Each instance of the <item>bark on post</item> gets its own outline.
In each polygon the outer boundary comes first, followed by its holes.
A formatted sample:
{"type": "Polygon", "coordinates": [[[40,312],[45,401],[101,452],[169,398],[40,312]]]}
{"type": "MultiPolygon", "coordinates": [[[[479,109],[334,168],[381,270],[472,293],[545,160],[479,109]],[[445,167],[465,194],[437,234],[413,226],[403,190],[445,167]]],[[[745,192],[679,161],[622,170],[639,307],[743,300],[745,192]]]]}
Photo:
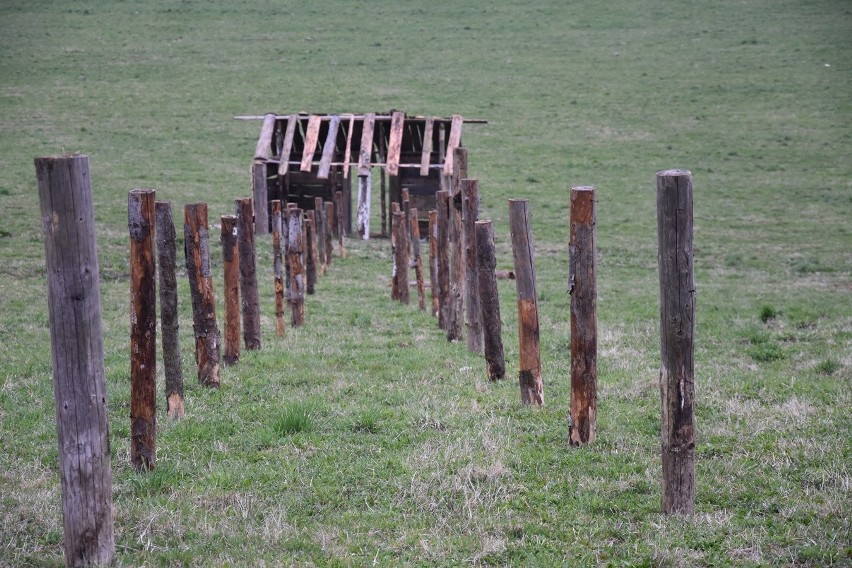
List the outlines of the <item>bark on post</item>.
{"type": "Polygon", "coordinates": [[[254,207],[254,233],[257,235],[265,235],[269,233],[269,215],[266,176],[266,164],[262,162],[255,162],[252,167],[252,191],[254,207]]]}
{"type": "Polygon", "coordinates": [[[341,258],[346,258],[345,241],[344,210],[344,204],[342,191],[336,191],[334,197],[339,244],[339,253],[341,258]]]}
{"type": "Polygon", "coordinates": [[[261,348],[259,298],[256,270],[256,256],[253,219],[254,215],[252,198],[243,198],[235,200],[238,223],[238,242],[240,277],[240,285],[244,344],[247,350],[257,350],[261,348]]]}
{"type": "Polygon", "coordinates": [[[483,348],[490,380],[495,381],[505,376],[505,366],[504,353],[501,334],[501,321],[498,291],[495,271],[496,263],[492,222],[488,220],[475,222],[476,240],[477,274],[479,295],[478,308],[480,308],[483,331],[483,348]]]}
{"type": "Polygon", "coordinates": [[[197,365],[199,383],[206,386],[218,387],[220,383],[220,346],[219,333],[215,313],[215,301],[210,266],[207,207],[206,203],[185,204],[184,211],[184,227],[186,266],[192,300],[193,322],[195,341],[195,358],[197,365]]]}
{"type": "Polygon", "coordinates": [[[461,180],[467,177],[467,150],[463,148],[455,148],[453,152],[452,177],[452,190],[449,201],[450,235],[451,250],[450,263],[450,289],[449,302],[450,306],[447,333],[448,341],[463,339],[463,331],[465,314],[464,310],[465,262],[465,250],[462,217],[462,205],[461,180]]]}
{"type": "Polygon", "coordinates": [[[446,330],[448,326],[450,306],[449,297],[450,282],[449,275],[449,193],[445,190],[441,190],[436,193],[437,252],[437,270],[439,294],[439,327],[446,330]]]}
{"type": "Polygon", "coordinates": [[[659,247],[658,260],[660,278],[661,348],[660,388],[661,394],[662,511],[666,514],[693,514],[695,493],[695,425],[694,408],[695,386],[694,366],[695,296],[693,237],[692,174],[686,170],[665,170],[657,173],[657,206],[659,247]]]}
{"type": "Polygon", "coordinates": [[[425,311],[425,286],[420,247],[420,237],[418,215],[418,210],[415,208],[411,208],[409,221],[410,231],[411,248],[413,252],[413,263],[417,285],[418,299],[418,306],[421,311],[425,311]]]}
{"type": "Polygon", "coordinates": [[[319,264],[319,271],[321,275],[325,275],[327,267],[326,252],[325,216],[322,197],[314,197],[314,207],[316,223],[315,231],[316,235],[316,247],[318,252],[319,264]]]}
{"type": "Polygon", "coordinates": [[[105,381],[98,264],[91,183],[87,155],[66,155],[55,157],[41,157],[34,160],[38,186],[45,252],[51,348],[64,535],[64,553],[67,566],[106,565],[114,563],[115,555],[111,469],[109,443],[108,409],[105,381]]]}
{"type": "Polygon", "coordinates": [[[283,229],[282,210],[282,205],[280,200],[272,200],[272,223],[273,259],[274,281],[275,305],[276,327],[276,335],[281,337],[285,334],[284,313],[284,280],[283,257],[281,243],[281,234],[283,229]]]}
{"type": "Polygon", "coordinates": [[[360,237],[364,240],[369,240],[370,232],[370,210],[371,188],[371,175],[368,171],[367,175],[358,175],[359,188],[358,193],[358,207],[357,211],[358,223],[358,232],[360,237]]]}
{"type": "Polygon", "coordinates": [[[476,223],[479,212],[479,196],[478,181],[474,179],[461,179],[461,186],[462,202],[463,208],[462,213],[465,254],[465,283],[466,337],[468,349],[472,352],[483,354],[483,324],[480,303],[479,278],[477,266],[477,258],[476,223]]]}
{"type": "Polygon", "coordinates": [[[157,258],[159,269],[159,287],[162,351],[163,355],[167,414],[170,419],[179,419],[185,415],[184,400],[184,387],[180,355],[178,300],[176,276],[176,234],[172,214],[171,203],[157,201],[155,205],[156,225],[157,258]]]}
{"type": "Polygon", "coordinates": [[[312,295],[315,293],[315,286],[317,277],[316,264],[317,264],[315,242],[315,215],[313,210],[305,212],[306,218],[303,222],[303,229],[305,248],[305,256],[306,288],[307,294],[312,295]]]}
{"type": "Polygon", "coordinates": [[[438,287],[437,242],[437,210],[430,210],[428,214],[429,225],[428,223],[429,263],[430,291],[432,317],[438,317],[440,309],[440,305],[437,287],[438,287]]]}
{"type": "Polygon", "coordinates": [[[539,327],[533,249],[529,220],[528,201],[523,199],[509,199],[510,225],[518,301],[519,343],[519,379],[522,402],[539,406],[544,404],[541,371],[539,327]]]}
{"type": "Polygon", "coordinates": [[[239,361],[241,348],[240,331],[239,265],[238,242],[238,219],[236,215],[224,215],[220,217],[221,227],[220,239],[222,247],[224,280],[224,308],[225,314],[223,363],[227,366],[234,365],[239,361]]]}
{"type": "Polygon", "coordinates": [[[400,294],[401,282],[399,277],[398,258],[397,251],[399,244],[396,230],[394,230],[395,214],[400,212],[400,207],[398,202],[392,202],[390,219],[391,223],[391,232],[390,236],[392,257],[392,272],[391,295],[392,300],[400,300],[400,294]]]}
{"type": "Polygon", "coordinates": [[[593,443],[596,436],[596,376],[597,335],[595,258],[596,252],[595,219],[595,188],[588,186],[571,187],[570,200],[569,281],[568,290],[571,297],[570,310],[571,375],[571,408],[569,416],[569,440],[572,447],[593,443]]]}
{"type": "Polygon", "coordinates": [[[325,232],[326,236],[325,240],[326,244],[326,263],[328,267],[332,264],[334,243],[333,234],[333,229],[336,225],[336,221],[334,213],[334,204],[329,201],[324,203],[325,215],[325,232]]]}
{"type": "Polygon", "coordinates": [[[401,211],[393,212],[393,222],[392,229],[395,236],[396,281],[399,295],[399,299],[402,303],[407,305],[410,300],[408,281],[408,269],[409,255],[408,234],[409,230],[405,220],[405,213],[401,211]]]}
{"type": "Polygon", "coordinates": [[[302,326],[305,319],[305,279],[304,268],[302,260],[303,248],[302,209],[288,209],[288,249],[287,258],[290,269],[290,290],[291,322],[294,327],[302,326]]]}

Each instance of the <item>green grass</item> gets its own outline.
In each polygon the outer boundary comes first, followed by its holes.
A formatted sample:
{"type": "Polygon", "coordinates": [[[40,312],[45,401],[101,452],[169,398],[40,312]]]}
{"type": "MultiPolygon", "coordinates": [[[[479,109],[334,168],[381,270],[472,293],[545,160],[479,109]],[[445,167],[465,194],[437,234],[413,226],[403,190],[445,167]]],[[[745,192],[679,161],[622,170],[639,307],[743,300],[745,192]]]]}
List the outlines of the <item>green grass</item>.
{"type": "MultiPolygon", "coordinates": [[[[521,4],[484,2],[319,3],[80,0],[68,3],[4,2],[0,8],[0,206],[0,565],[62,565],[62,530],[43,248],[32,157],[78,151],[89,154],[96,206],[119,565],[583,565],[678,566],[847,565],[852,563],[850,477],[852,457],[852,160],[852,10],[844,0],[689,3],[659,0],[607,3],[535,0],[521,4]],[[499,268],[511,268],[506,199],[529,198],[536,255],[546,407],[533,411],[519,403],[517,327],[513,282],[499,282],[509,381],[490,384],[483,360],[446,341],[431,317],[389,301],[389,243],[349,241],[349,258],[336,260],[307,303],[307,325],[277,339],[274,330],[271,243],[259,238],[263,347],[222,372],[222,389],[212,392],[194,383],[189,285],[179,276],[187,418],[173,423],[158,408],[158,468],[144,476],[129,467],[128,239],[126,215],[127,191],[146,186],[177,205],[207,200],[212,220],[233,210],[233,199],[249,193],[249,164],[260,124],[231,120],[232,115],[277,112],[387,111],[393,107],[414,114],[461,114],[490,121],[464,130],[472,174],[480,179],[482,217],[494,219],[499,268]],[[654,172],[676,166],[693,170],[695,191],[697,492],[694,518],[666,518],[660,514],[658,297],[654,172]],[[597,185],[599,368],[598,440],[591,448],[571,449],[566,442],[569,395],[568,198],[570,185],[597,185]]],[[[221,256],[214,246],[213,269],[221,316],[221,256]]]]}

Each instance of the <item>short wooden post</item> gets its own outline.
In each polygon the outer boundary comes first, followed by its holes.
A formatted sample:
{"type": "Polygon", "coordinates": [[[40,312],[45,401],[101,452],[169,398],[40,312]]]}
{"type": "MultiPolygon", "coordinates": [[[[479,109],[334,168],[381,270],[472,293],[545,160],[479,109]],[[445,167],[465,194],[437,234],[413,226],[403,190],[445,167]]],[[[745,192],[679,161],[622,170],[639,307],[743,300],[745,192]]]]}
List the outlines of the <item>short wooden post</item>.
{"type": "Polygon", "coordinates": [[[222,215],[220,219],[221,229],[220,236],[223,258],[224,286],[224,310],[225,314],[223,363],[227,366],[234,365],[239,361],[241,349],[240,330],[241,319],[240,315],[239,264],[238,241],[238,217],[234,215],[222,215]]]}
{"type": "Polygon", "coordinates": [[[325,232],[326,236],[325,240],[326,246],[326,265],[328,266],[332,265],[334,243],[333,234],[333,227],[337,226],[334,214],[334,204],[330,201],[324,203],[325,215],[325,232]]]}
{"type": "Polygon", "coordinates": [[[261,348],[259,297],[256,269],[256,255],[254,235],[254,214],[252,198],[235,199],[236,211],[238,219],[238,242],[240,277],[240,286],[244,345],[247,350],[257,350],[261,348]]]}
{"type": "Polygon", "coordinates": [[[430,287],[431,309],[433,317],[438,317],[440,306],[439,297],[437,288],[438,286],[437,231],[437,210],[430,210],[428,213],[428,232],[429,254],[429,269],[430,287]]]}
{"type": "Polygon", "coordinates": [[[186,265],[192,301],[193,325],[195,340],[195,358],[198,369],[198,380],[200,384],[217,388],[220,383],[220,341],[215,312],[215,300],[210,267],[210,257],[208,237],[207,203],[185,204],[184,211],[184,230],[186,265]]]}
{"type": "Polygon", "coordinates": [[[339,247],[339,254],[341,258],[346,258],[345,241],[344,208],[343,194],[342,191],[336,191],[334,197],[336,215],[336,219],[338,231],[339,247]]]}
{"type": "Polygon", "coordinates": [[[519,343],[519,378],[522,402],[539,406],[543,405],[543,384],[541,373],[539,323],[532,240],[529,219],[528,202],[524,199],[509,199],[510,225],[518,301],[519,343]]]}
{"type": "Polygon", "coordinates": [[[273,259],[274,284],[275,304],[276,330],[276,335],[280,337],[284,335],[285,331],[284,316],[284,291],[285,287],[284,282],[283,256],[281,242],[281,234],[283,229],[282,208],[282,204],[280,200],[274,200],[271,202],[272,208],[272,221],[273,259]]]}
{"type": "Polygon", "coordinates": [[[594,442],[596,435],[596,386],[597,370],[596,366],[597,342],[595,254],[596,250],[595,221],[595,188],[590,186],[571,187],[570,201],[569,281],[568,290],[571,297],[570,308],[571,380],[571,408],[569,416],[569,441],[572,446],[585,445],[594,442]]]}
{"type": "Polygon", "coordinates": [[[449,274],[449,247],[449,194],[447,190],[438,190],[436,194],[437,253],[437,271],[439,295],[439,328],[447,330],[448,324],[450,307],[449,298],[450,279],[449,274]]]}
{"type": "Polygon", "coordinates": [[[319,261],[319,274],[325,275],[327,268],[326,252],[325,217],[323,202],[321,197],[314,197],[314,206],[316,225],[315,229],[316,235],[316,245],[319,261]]]}
{"type": "Polygon", "coordinates": [[[657,207],[659,248],[658,259],[660,280],[661,350],[660,387],[661,391],[662,509],[665,514],[693,514],[695,494],[695,422],[694,411],[695,383],[694,366],[695,296],[693,231],[692,174],[687,170],[676,169],[657,172],[657,207]]]}
{"type": "Polygon", "coordinates": [[[418,306],[421,311],[425,311],[425,286],[420,247],[420,237],[418,216],[418,212],[417,208],[411,208],[409,221],[411,246],[413,253],[413,263],[417,285],[418,299],[418,306]]]}
{"type": "Polygon", "coordinates": [[[360,237],[364,240],[368,240],[370,236],[370,210],[371,188],[371,175],[369,171],[367,174],[358,176],[358,205],[357,212],[358,232],[360,237]]]}
{"type": "Polygon", "coordinates": [[[161,332],[161,341],[163,357],[167,414],[170,419],[181,419],[185,415],[184,398],[184,386],[180,354],[178,300],[176,276],[176,233],[172,215],[171,202],[155,201],[157,256],[157,262],[159,269],[159,287],[161,332]]]}
{"type": "Polygon", "coordinates": [[[266,176],[266,164],[262,162],[255,162],[252,167],[252,192],[254,208],[254,234],[259,235],[265,235],[269,233],[269,215],[266,176]]]}
{"type": "Polygon", "coordinates": [[[304,250],[302,209],[288,209],[288,252],[287,257],[290,270],[290,290],[291,322],[294,328],[303,325],[305,318],[305,273],[302,257],[304,250]]]}
{"type": "Polygon", "coordinates": [[[504,353],[501,334],[501,322],[498,289],[495,271],[496,263],[492,222],[488,220],[475,222],[476,240],[477,274],[479,295],[479,300],[477,304],[481,311],[481,318],[483,330],[483,348],[490,380],[495,381],[505,376],[505,366],[504,353]]]}
{"type": "Polygon", "coordinates": [[[64,535],[64,552],[67,566],[108,565],[114,563],[115,555],[111,468],[109,442],[108,408],[105,382],[98,264],[91,183],[87,155],[66,155],[35,158],[45,252],[50,332],[64,535]]]}
{"type": "Polygon", "coordinates": [[[462,206],[462,216],[464,236],[465,282],[466,338],[468,348],[471,352],[483,354],[483,324],[480,303],[479,278],[477,264],[476,222],[479,214],[479,196],[478,181],[474,179],[461,179],[462,206]]]}
{"type": "Polygon", "coordinates": [[[405,213],[402,211],[393,212],[393,222],[392,229],[395,237],[396,281],[398,289],[399,299],[402,303],[408,305],[410,298],[408,280],[409,247],[408,240],[408,235],[409,229],[405,221],[405,213]]]}
{"type": "Polygon", "coordinates": [[[450,306],[447,333],[448,341],[463,339],[463,333],[465,314],[464,308],[465,266],[465,250],[462,217],[462,203],[461,180],[467,178],[467,150],[463,148],[455,148],[453,152],[452,177],[452,188],[449,201],[450,257],[450,285],[449,302],[450,306]]]}
{"type": "Polygon", "coordinates": [[[315,215],[314,211],[310,210],[305,212],[306,218],[303,222],[303,230],[305,250],[306,293],[312,296],[315,292],[315,286],[317,278],[317,273],[316,266],[317,262],[315,242],[315,215]]]}
{"type": "Polygon", "coordinates": [[[400,207],[398,202],[392,202],[390,219],[391,223],[391,231],[390,235],[392,260],[391,300],[400,300],[400,293],[401,286],[399,276],[397,248],[398,250],[399,242],[396,229],[394,231],[395,214],[400,212],[400,207]]]}

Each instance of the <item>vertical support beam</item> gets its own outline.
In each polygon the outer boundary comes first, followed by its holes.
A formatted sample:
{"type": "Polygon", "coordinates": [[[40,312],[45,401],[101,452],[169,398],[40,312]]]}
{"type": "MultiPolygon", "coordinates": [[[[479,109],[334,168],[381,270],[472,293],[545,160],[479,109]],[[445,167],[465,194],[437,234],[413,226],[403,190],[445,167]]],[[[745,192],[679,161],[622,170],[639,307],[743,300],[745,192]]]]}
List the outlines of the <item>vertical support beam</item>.
{"type": "Polygon", "coordinates": [[[45,251],[50,333],[64,535],[64,552],[67,566],[110,565],[115,559],[112,483],[109,443],[108,407],[105,384],[99,277],[91,183],[87,155],[66,155],[55,157],[41,157],[34,160],[38,186],[45,251]]]}
{"type": "Polygon", "coordinates": [[[399,203],[393,202],[391,205],[391,233],[390,237],[392,257],[392,283],[391,296],[392,300],[400,300],[400,282],[398,276],[399,272],[398,267],[397,249],[399,245],[399,241],[396,232],[393,228],[394,215],[400,211],[399,203]]]}
{"type": "Polygon", "coordinates": [[[317,179],[328,179],[332,160],[334,156],[336,145],[337,134],[340,122],[340,117],[335,115],[330,118],[327,135],[318,169],[317,179]]]}
{"type": "Polygon", "coordinates": [[[501,321],[498,291],[495,271],[496,267],[496,259],[492,223],[489,219],[475,222],[476,240],[477,273],[479,296],[478,308],[480,308],[483,331],[483,349],[487,365],[488,376],[492,382],[505,377],[505,366],[504,353],[501,334],[501,321]]]}
{"type": "Polygon", "coordinates": [[[362,240],[369,240],[370,234],[370,210],[371,188],[371,175],[369,171],[366,175],[358,175],[358,198],[357,213],[358,233],[362,240]]]}
{"type": "Polygon", "coordinates": [[[660,390],[661,394],[662,509],[664,514],[693,514],[695,493],[695,423],[694,410],[695,388],[694,366],[695,296],[693,236],[692,174],[687,170],[674,170],[659,171],[656,176],[659,253],[658,260],[660,282],[661,348],[660,390]]]}
{"type": "Polygon", "coordinates": [[[234,215],[222,215],[220,219],[221,229],[220,236],[223,258],[224,286],[224,309],[225,313],[223,362],[225,366],[235,365],[239,360],[241,348],[240,335],[240,305],[238,235],[238,217],[234,215]]]}
{"type": "Polygon", "coordinates": [[[461,179],[462,213],[465,255],[465,288],[466,332],[467,347],[471,352],[483,354],[483,326],[480,300],[476,230],[475,224],[479,213],[479,196],[478,181],[474,179],[461,179]]]}
{"type": "Polygon", "coordinates": [[[344,209],[343,191],[336,191],[334,196],[337,221],[339,244],[339,253],[341,258],[346,258],[345,241],[344,209]]]}
{"type": "Polygon", "coordinates": [[[439,328],[447,330],[448,324],[450,307],[449,298],[450,281],[449,276],[449,196],[448,190],[441,190],[436,193],[437,252],[437,271],[439,295],[439,328]]]}
{"type": "Polygon", "coordinates": [[[321,275],[325,275],[327,262],[326,257],[325,215],[324,211],[323,202],[321,197],[314,197],[314,206],[316,225],[316,247],[318,252],[319,272],[321,275]]]}
{"type": "Polygon", "coordinates": [[[434,117],[428,117],[425,122],[422,146],[421,158],[420,175],[424,177],[428,176],[429,172],[431,157],[433,142],[434,117]]]}
{"type": "Polygon", "coordinates": [[[257,350],[261,348],[259,300],[258,286],[256,272],[256,256],[253,219],[253,203],[251,198],[235,199],[236,211],[238,219],[238,242],[243,333],[244,344],[247,350],[257,350]]]}
{"type": "Polygon", "coordinates": [[[395,239],[396,279],[400,301],[404,304],[409,304],[410,298],[408,280],[409,246],[408,239],[409,228],[405,221],[405,211],[398,211],[393,213],[393,231],[395,239]]]}
{"type": "Polygon", "coordinates": [[[519,379],[522,403],[543,406],[543,384],[541,373],[539,323],[533,249],[529,218],[528,202],[524,199],[509,199],[509,205],[511,238],[512,242],[517,293],[519,332],[519,379]]]}
{"type": "Polygon", "coordinates": [[[254,223],[254,232],[258,235],[264,235],[268,234],[269,220],[268,202],[266,178],[266,163],[257,162],[252,165],[252,193],[255,206],[254,223]]]}
{"type": "Polygon", "coordinates": [[[162,350],[163,356],[167,414],[170,419],[179,419],[185,415],[184,400],[184,386],[180,354],[178,300],[176,276],[176,233],[172,215],[171,203],[158,201],[155,203],[157,255],[157,263],[159,267],[159,288],[162,350]]]}
{"type": "Polygon", "coordinates": [[[281,338],[285,333],[284,314],[284,280],[283,257],[281,242],[281,234],[283,229],[282,204],[280,200],[272,200],[272,221],[273,261],[274,283],[275,305],[276,329],[276,335],[281,338]]]}
{"type": "Polygon", "coordinates": [[[467,178],[467,150],[463,148],[455,148],[453,163],[452,189],[449,202],[450,234],[450,291],[449,302],[450,306],[447,333],[448,341],[463,339],[464,318],[465,252],[462,213],[461,179],[467,178]]]}
{"type": "Polygon", "coordinates": [[[438,291],[438,274],[437,239],[438,235],[437,228],[437,210],[430,210],[428,213],[428,232],[429,254],[429,270],[430,286],[431,312],[433,317],[438,317],[440,309],[440,305],[438,291]]]}
{"type": "Polygon", "coordinates": [[[306,218],[303,222],[303,229],[305,248],[305,256],[306,278],[307,285],[306,290],[308,295],[313,295],[315,292],[315,288],[317,277],[317,259],[315,241],[315,213],[313,210],[305,211],[306,218]]]}
{"type": "Polygon", "coordinates": [[[403,135],[404,113],[399,111],[392,113],[391,125],[389,141],[387,150],[386,165],[387,175],[394,176],[398,175],[399,162],[403,135]]]}
{"type": "Polygon", "coordinates": [[[418,306],[421,311],[425,311],[425,286],[420,247],[420,236],[418,216],[418,210],[415,208],[411,208],[409,221],[411,246],[413,253],[413,263],[417,285],[418,299],[418,306]]]}
{"type": "Polygon", "coordinates": [[[305,318],[305,272],[302,257],[304,251],[302,210],[297,208],[288,209],[288,241],[287,258],[290,271],[290,290],[291,322],[294,328],[303,325],[305,318]]]}
{"type": "Polygon", "coordinates": [[[354,125],[354,115],[349,115],[349,119],[344,152],[344,156],[342,170],[343,170],[342,174],[344,179],[348,178],[349,174],[351,155],[351,147],[354,125]]]}
{"type": "Polygon", "coordinates": [[[326,259],[326,263],[328,267],[332,264],[334,243],[333,234],[333,229],[336,225],[334,210],[335,209],[334,204],[330,201],[324,203],[325,217],[325,225],[326,259]]]}
{"type": "Polygon", "coordinates": [[[456,171],[456,166],[454,162],[457,155],[455,151],[460,146],[463,123],[463,117],[460,115],[453,115],[451,123],[451,127],[447,144],[446,153],[446,157],[444,165],[444,175],[454,175],[456,171]]]}
{"type": "Polygon", "coordinates": [[[318,140],[321,123],[321,117],[317,115],[311,115],[308,120],[305,137],[302,160],[301,159],[300,170],[304,172],[310,172],[312,168],[313,158],[318,140]]]}
{"type": "Polygon", "coordinates": [[[287,125],[284,136],[280,158],[278,174],[279,176],[283,177],[288,174],[290,157],[292,151],[293,141],[296,129],[299,120],[297,115],[293,114],[287,118],[287,125]]]}
{"type": "Polygon", "coordinates": [[[570,307],[571,387],[571,408],[569,416],[569,441],[572,446],[580,446],[594,442],[596,435],[596,388],[597,370],[596,366],[597,344],[596,293],[595,256],[596,252],[595,217],[595,188],[590,186],[571,187],[570,200],[569,281],[570,307]]]}

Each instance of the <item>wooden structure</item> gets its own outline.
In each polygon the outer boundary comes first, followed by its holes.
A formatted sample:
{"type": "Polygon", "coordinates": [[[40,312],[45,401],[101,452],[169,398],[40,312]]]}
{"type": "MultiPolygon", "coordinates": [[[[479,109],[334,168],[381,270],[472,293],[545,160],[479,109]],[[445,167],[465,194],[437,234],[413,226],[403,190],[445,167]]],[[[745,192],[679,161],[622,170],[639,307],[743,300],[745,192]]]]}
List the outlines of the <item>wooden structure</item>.
{"type": "MultiPolygon", "coordinates": [[[[428,211],[435,209],[435,193],[442,188],[445,178],[453,173],[453,150],[461,145],[463,123],[486,123],[456,115],[450,118],[410,116],[398,111],[386,113],[344,114],[269,114],[261,116],[236,116],[236,120],[263,120],[253,159],[252,178],[254,186],[265,181],[265,188],[254,188],[254,196],[266,194],[267,202],[276,199],[296,204],[302,210],[312,210],[317,197],[331,202],[336,191],[343,192],[343,219],[346,233],[353,231],[352,176],[368,177],[372,167],[382,167],[381,186],[381,202],[382,236],[386,236],[387,202],[384,195],[389,192],[390,202],[401,203],[402,190],[407,188],[411,198],[410,206],[421,212],[421,233],[428,231],[428,211]],[[353,176],[349,169],[357,166],[353,176]],[[389,180],[385,188],[385,172],[389,180]],[[264,167],[264,175],[257,174],[264,167]]],[[[257,204],[258,216],[265,211],[257,204]]]]}

